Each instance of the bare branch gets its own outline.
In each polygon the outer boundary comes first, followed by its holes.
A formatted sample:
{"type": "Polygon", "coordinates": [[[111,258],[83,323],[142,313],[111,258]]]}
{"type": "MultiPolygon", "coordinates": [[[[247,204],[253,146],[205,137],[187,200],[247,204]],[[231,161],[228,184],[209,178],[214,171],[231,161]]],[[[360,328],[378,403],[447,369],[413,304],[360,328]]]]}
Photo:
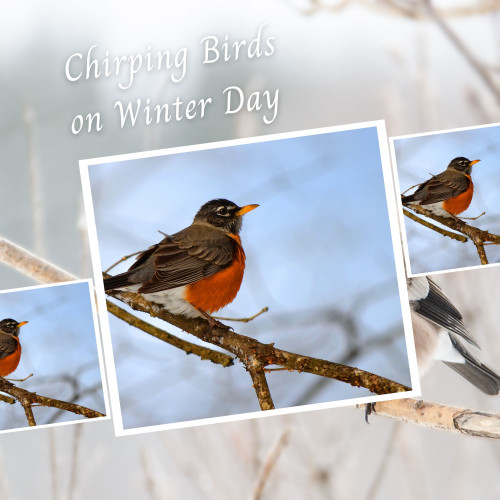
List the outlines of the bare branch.
{"type": "Polygon", "coordinates": [[[418,223],[443,235],[464,243],[468,241],[468,238],[462,235],[457,234],[434,225],[429,222],[422,219],[413,214],[407,209],[403,208],[403,213],[408,217],[418,223]]]}
{"type": "Polygon", "coordinates": [[[122,301],[134,309],[145,312],[154,317],[158,317],[194,335],[204,341],[225,349],[235,355],[245,366],[250,372],[254,381],[254,388],[264,399],[259,399],[261,406],[272,408],[269,396],[265,395],[267,383],[263,385],[264,370],[259,374],[260,369],[270,365],[281,366],[291,371],[306,372],[348,383],[354,386],[366,388],[376,394],[385,394],[410,391],[408,387],[380,376],[352,367],[290,352],[275,348],[273,344],[263,344],[255,339],[242,335],[222,326],[209,324],[204,318],[189,318],[179,315],[173,315],[161,306],[148,302],[141,294],[133,292],[111,292],[108,294],[122,301]],[[251,366],[260,367],[252,373],[251,366]]]}
{"type": "Polygon", "coordinates": [[[47,283],[51,283],[76,280],[77,277],[41,258],[31,252],[0,236],[0,261],[29,276],[38,282],[47,283]]]}
{"type": "MultiPolygon", "coordinates": [[[[436,429],[465,434],[473,436],[500,439],[500,414],[488,413],[480,411],[443,405],[427,401],[410,399],[399,399],[390,401],[378,402],[373,405],[372,413],[405,422],[436,429]]],[[[357,405],[363,409],[366,405],[357,405]]]]}
{"type": "Polygon", "coordinates": [[[28,160],[28,166],[30,181],[31,203],[31,211],[33,222],[33,231],[34,235],[35,249],[38,254],[45,254],[45,249],[43,225],[44,220],[44,204],[42,198],[41,182],[42,178],[35,145],[35,123],[34,110],[26,100],[23,104],[23,111],[22,115],[26,136],[26,145],[28,160]]]}
{"type": "MultiPolygon", "coordinates": [[[[454,217],[445,217],[436,215],[427,209],[419,205],[410,204],[405,207],[419,214],[432,219],[449,228],[460,233],[466,237],[466,241],[471,240],[476,247],[481,264],[489,264],[484,247],[485,243],[496,244],[500,244],[500,236],[470,225],[458,218],[454,217]]],[[[426,222],[419,218],[411,215],[408,210],[403,209],[403,213],[417,222],[439,233],[453,238],[460,241],[463,241],[459,236],[426,222]]]]}
{"type": "Polygon", "coordinates": [[[135,252],[124,256],[107,268],[104,272],[107,273],[119,264],[127,260],[133,256],[138,255],[143,252],[142,249],[141,251],[137,251],[135,252]]]}
{"type": "Polygon", "coordinates": [[[210,349],[181,339],[136,317],[131,314],[110,301],[107,301],[107,307],[109,312],[119,318],[131,325],[177,348],[182,350],[188,354],[194,354],[198,356],[203,360],[209,360],[214,363],[219,364],[225,367],[233,365],[233,358],[227,354],[210,349]]]}
{"type": "Polygon", "coordinates": [[[252,500],[261,500],[265,487],[270,476],[283,450],[288,443],[291,429],[286,429],[281,435],[271,449],[263,465],[253,492],[252,500]]]}
{"type": "Polygon", "coordinates": [[[450,28],[438,11],[435,9],[430,0],[421,0],[421,1],[430,17],[437,25],[445,35],[470,64],[486,85],[496,97],[497,100],[500,104],[500,89],[493,78],[491,73],[486,66],[477,59],[467,47],[450,28]]]}
{"type": "Polygon", "coordinates": [[[0,391],[4,392],[15,398],[23,406],[30,426],[36,425],[31,408],[36,405],[57,408],[90,418],[104,417],[105,415],[97,411],[75,404],[43,396],[37,394],[18,387],[1,377],[0,378],[0,391]]]}
{"type": "Polygon", "coordinates": [[[19,401],[23,407],[27,419],[29,424],[29,426],[36,426],[36,421],[35,421],[30,402],[27,398],[20,398],[19,401]]]}
{"type": "Polygon", "coordinates": [[[252,378],[253,386],[257,396],[261,410],[265,411],[270,410],[275,408],[265,374],[264,368],[257,358],[252,357],[247,361],[245,365],[252,378]]]}
{"type": "Polygon", "coordinates": [[[0,394],[0,401],[2,401],[8,404],[15,404],[16,400],[13,398],[6,396],[2,394],[0,394]]]}
{"type": "Polygon", "coordinates": [[[260,311],[253,315],[249,317],[243,318],[233,318],[225,317],[213,316],[214,319],[226,321],[230,321],[247,323],[255,319],[261,315],[269,311],[269,309],[267,306],[263,308],[260,311]]]}

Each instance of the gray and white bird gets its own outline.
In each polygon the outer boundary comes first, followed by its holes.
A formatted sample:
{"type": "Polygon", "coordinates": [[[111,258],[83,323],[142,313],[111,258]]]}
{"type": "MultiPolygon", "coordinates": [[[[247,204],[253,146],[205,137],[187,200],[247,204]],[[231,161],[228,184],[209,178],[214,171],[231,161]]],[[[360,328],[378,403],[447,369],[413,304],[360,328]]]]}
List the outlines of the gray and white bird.
{"type": "Polygon", "coordinates": [[[446,296],[438,285],[429,277],[407,278],[407,284],[410,303],[412,323],[419,371],[421,376],[429,369],[434,360],[440,360],[458,373],[483,392],[489,395],[497,395],[500,390],[500,376],[476,358],[471,352],[470,347],[479,348],[478,344],[467,329],[463,321],[462,315],[446,296]]]}

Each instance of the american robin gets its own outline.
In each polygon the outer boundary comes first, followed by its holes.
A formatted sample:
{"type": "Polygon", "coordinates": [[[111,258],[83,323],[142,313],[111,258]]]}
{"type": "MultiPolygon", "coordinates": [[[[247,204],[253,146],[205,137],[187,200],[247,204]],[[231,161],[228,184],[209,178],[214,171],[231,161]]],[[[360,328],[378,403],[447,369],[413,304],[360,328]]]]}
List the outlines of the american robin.
{"type": "Polygon", "coordinates": [[[469,350],[469,346],[480,347],[468,331],[463,321],[462,315],[446,296],[438,285],[430,277],[415,277],[407,280],[414,337],[419,370],[421,377],[430,367],[433,360],[437,359],[442,361],[487,395],[496,395],[500,390],[500,376],[477,359],[469,350]]]}
{"type": "Polygon", "coordinates": [[[0,376],[5,377],[14,371],[17,367],[19,363],[21,354],[21,345],[18,338],[20,330],[20,327],[28,323],[27,321],[20,322],[20,323],[12,319],[5,319],[0,322],[0,376]]]}
{"type": "Polygon", "coordinates": [[[466,210],[469,206],[473,196],[474,186],[471,177],[472,166],[479,162],[480,160],[471,161],[463,157],[457,157],[451,161],[446,170],[440,173],[418,186],[417,190],[413,194],[406,196],[402,196],[402,204],[417,204],[422,206],[437,215],[446,217],[455,216],[466,210]]]}
{"type": "Polygon", "coordinates": [[[240,207],[226,199],[216,199],[208,202],[200,208],[190,226],[172,235],[165,235],[164,239],[139,255],[136,261],[126,272],[104,279],[105,290],[138,291],[149,301],[160,304],[172,313],[192,317],[203,316],[213,322],[210,314],[220,309],[234,300],[242,282],[245,265],[245,255],[239,235],[242,223],[242,216],[259,206],[255,204],[240,207]]]}

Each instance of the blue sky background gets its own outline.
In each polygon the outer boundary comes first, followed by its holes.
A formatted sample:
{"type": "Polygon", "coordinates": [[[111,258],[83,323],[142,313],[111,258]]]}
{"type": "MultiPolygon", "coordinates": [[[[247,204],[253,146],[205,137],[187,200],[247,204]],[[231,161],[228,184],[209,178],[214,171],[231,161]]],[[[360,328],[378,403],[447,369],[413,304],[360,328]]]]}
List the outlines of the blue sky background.
{"type": "MultiPolygon", "coordinates": [[[[444,170],[453,158],[463,156],[471,160],[480,159],[481,161],[473,167],[472,176],[475,190],[471,206],[460,216],[465,217],[474,217],[485,211],[485,215],[475,221],[468,221],[471,225],[500,235],[500,199],[498,194],[500,189],[500,126],[492,126],[478,129],[436,134],[395,140],[394,145],[401,193],[411,186],[429,179],[431,174],[437,174],[444,170]]],[[[408,218],[404,218],[412,273],[421,273],[479,265],[480,263],[475,247],[472,243],[465,244],[452,240],[424,227],[408,218]]],[[[500,246],[486,246],[487,255],[490,263],[500,263],[500,246]]]]}
{"type": "MultiPolygon", "coordinates": [[[[292,351],[339,362],[353,344],[360,348],[359,355],[349,362],[409,385],[409,375],[376,127],[355,130],[91,166],[90,175],[102,265],[106,268],[122,256],[147,247],[162,238],[158,230],[171,234],[190,224],[195,213],[204,202],[217,197],[225,197],[241,205],[257,202],[261,206],[244,217],[242,239],[247,256],[247,267],[242,287],[235,301],[218,314],[233,317],[250,316],[267,305],[271,312],[249,324],[233,324],[237,331],[292,351]],[[370,350],[365,344],[393,331],[392,339],[370,350]]],[[[112,317],[110,323],[125,428],[259,410],[247,375],[240,364],[226,370],[186,355],[112,317]]],[[[362,396],[370,393],[333,381],[319,383],[314,376],[276,372],[268,376],[276,407],[283,407],[362,396]]],[[[174,328],[160,320],[146,319],[173,333],[174,328]]],[[[131,265],[130,261],[112,271],[117,273],[131,265]]],[[[192,341],[197,339],[176,332],[192,341]]]]}
{"type": "MultiPolygon", "coordinates": [[[[105,413],[104,403],[88,283],[76,283],[3,293],[0,294],[0,319],[12,318],[18,321],[30,321],[27,325],[22,326],[19,338],[23,349],[19,366],[8,378],[24,378],[32,372],[34,376],[23,382],[15,382],[21,387],[45,396],[68,401],[77,394],[75,403],[80,404],[105,413]]],[[[19,404],[13,405],[2,404],[0,415],[0,429],[16,428],[28,425],[22,408],[19,404]]],[[[62,412],[51,408],[35,407],[34,414],[37,424],[69,421],[83,418],[68,412],[62,412]]]]}

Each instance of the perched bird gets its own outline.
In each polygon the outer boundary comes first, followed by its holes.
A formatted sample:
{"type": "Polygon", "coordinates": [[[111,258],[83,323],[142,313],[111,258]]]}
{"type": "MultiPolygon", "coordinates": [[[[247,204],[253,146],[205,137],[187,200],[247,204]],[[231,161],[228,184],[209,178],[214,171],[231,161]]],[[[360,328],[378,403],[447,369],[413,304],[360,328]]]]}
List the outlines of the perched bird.
{"type": "Polygon", "coordinates": [[[204,204],[199,210],[190,226],[172,235],[166,235],[164,239],[139,255],[136,261],[127,272],[104,278],[105,291],[138,291],[149,301],[160,304],[172,313],[192,317],[203,316],[212,321],[210,314],[220,309],[234,300],[242,282],[245,265],[245,255],[239,235],[242,224],[242,216],[259,206],[255,204],[241,207],[226,199],[215,199],[204,204]]]}
{"type": "Polygon", "coordinates": [[[407,196],[402,196],[402,204],[415,204],[420,205],[437,215],[447,217],[456,216],[466,210],[469,206],[473,197],[474,187],[471,177],[472,167],[481,160],[471,161],[463,157],[457,157],[452,160],[445,171],[433,176],[425,182],[419,185],[415,192],[407,196]]]}
{"type": "Polygon", "coordinates": [[[0,376],[5,377],[14,371],[17,367],[19,363],[21,354],[21,345],[18,338],[20,330],[20,327],[28,323],[27,321],[20,322],[20,323],[12,319],[3,319],[0,323],[0,376]]]}
{"type": "Polygon", "coordinates": [[[463,321],[461,314],[446,296],[438,285],[430,277],[416,277],[407,279],[413,329],[419,371],[421,376],[429,369],[435,359],[440,360],[458,373],[483,392],[489,395],[496,395],[500,390],[500,376],[477,359],[470,351],[471,346],[479,348],[477,343],[468,331],[463,321]]]}

